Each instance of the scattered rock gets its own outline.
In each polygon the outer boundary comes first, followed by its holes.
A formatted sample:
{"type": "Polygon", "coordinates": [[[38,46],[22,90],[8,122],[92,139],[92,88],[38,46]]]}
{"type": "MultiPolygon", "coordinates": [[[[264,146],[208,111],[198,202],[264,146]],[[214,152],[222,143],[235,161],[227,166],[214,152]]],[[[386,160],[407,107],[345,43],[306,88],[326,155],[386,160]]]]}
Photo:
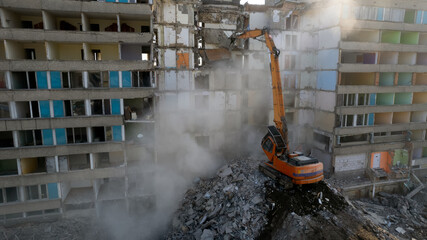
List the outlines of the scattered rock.
{"type": "Polygon", "coordinates": [[[203,232],[201,236],[201,240],[214,240],[214,233],[210,230],[207,229],[203,230],[203,232]]]}
{"type": "Polygon", "coordinates": [[[403,228],[399,227],[398,226],[395,230],[401,234],[405,234],[406,232],[403,228]]]}
{"type": "Polygon", "coordinates": [[[227,166],[225,166],[218,171],[217,175],[222,178],[226,177],[232,174],[233,174],[233,172],[231,168],[226,165],[227,166]]]}

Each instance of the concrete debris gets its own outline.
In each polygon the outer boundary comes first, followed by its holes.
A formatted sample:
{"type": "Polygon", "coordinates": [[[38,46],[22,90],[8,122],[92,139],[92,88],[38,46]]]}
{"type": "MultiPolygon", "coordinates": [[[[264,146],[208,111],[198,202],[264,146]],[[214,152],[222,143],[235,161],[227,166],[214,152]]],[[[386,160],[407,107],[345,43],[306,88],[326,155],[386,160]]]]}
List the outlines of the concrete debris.
{"type": "Polygon", "coordinates": [[[231,168],[226,165],[224,167],[220,169],[217,173],[218,176],[222,178],[226,177],[232,174],[233,172],[231,168]],[[224,168],[225,167],[227,168],[224,168]]]}
{"type": "Polygon", "coordinates": [[[226,165],[219,169],[215,177],[206,179],[202,179],[190,189],[186,193],[181,206],[174,216],[180,219],[181,224],[186,227],[187,231],[182,231],[182,226],[176,226],[172,223],[172,230],[164,237],[168,239],[216,239],[221,236],[219,239],[255,239],[261,230],[263,226],[267,224],[267,214],[269,211],[269,205],[264,201],[265,190],[264,183],[269,179],[260,173],[257,168],[260,161],[249,158],[239,158],[231,161],[226,165]]]}
{"type": "Polygon", "coordinates": [[[403,228],[399,227],[398,226],[395,230],[401,234],[405,234],[406,232],[403,228]]]}
{"type": "MultiPolygon", "coordinates": [[[[287,190],[262,174],[258,171],[258,164],[262,161],[247,157],[235,159],[230,161],[220,169],[214,177],[201,180],[188,190],[173,218],[178,218],[181,225],[177,227],[172,220],[169,231],[163,239],[295,239],[398,239],[382,228],[385,222],[379,214],[376,221],[369,221],[370,217],[365,217],[363,212],[356,209],[343,198],[338,191],[327,183],[323,182],[311,185],[306,185],[287,190]]],[[[409,229],[406,225],[401,229],[409,229]]],[[[410,208],[405,209],[410,212],[410,208]]],[[[410,230],[405,230],[407,234],[410,230]]]]}
{"type": "Polygon", "coordinates": [[[37,219],[37,221],[29,222],[19,221],[15,223],[0,224],[0,240],[5,239],[42,239],[46,240],[67,239],[105,239],[105,234],[101,231],[94,218],[88,217],[58,218],[58,217],[52,216],[48,218],[37,219]]]}
{"type": "MultiPolygon", "coordinates": [[[[390,232],[396,235],[403,236],[406,238],[424,239],[427,234],[427,221],[426,216],[422,213],[425,211],[425,207],[416,200],[409,199],[404,196],[395,194],[391,194],[383,192],[379,192],[374,199],[361,199],[353,201],[353,203],[357,209],[361,210],[368,219],[377,224],[381,225],[390,232]]],[[[420,201],[425,203],[426,199],[420,201]]]]}

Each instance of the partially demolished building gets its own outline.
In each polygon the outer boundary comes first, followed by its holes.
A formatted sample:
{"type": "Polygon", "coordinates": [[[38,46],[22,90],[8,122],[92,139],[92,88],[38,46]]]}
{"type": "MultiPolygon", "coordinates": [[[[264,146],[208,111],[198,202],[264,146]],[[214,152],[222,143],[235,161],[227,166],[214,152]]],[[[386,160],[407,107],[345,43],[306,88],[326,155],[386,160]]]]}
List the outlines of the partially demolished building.
{"type": "Polygon", "coordinates": [[[265,5],[242,5],[236,0],[177,1],[165,0],[150,1],[130,0],[83,1],[65,0],[16,1],[2,0],[0,4],[1,21],[0,70],[0,221],[90,208],[101,214],[104,207],[124,208],[133,212],[152,202],[155,197],[150,186],[151,166],[161,162],[173,162],[174,148],[164,146],[178,145],[183,148],[192,146],[183,144],[179,134],[184,132],[201,148],[219,152],[252,151],[258,145],[267,125],[272,123],[272,106],[268,51],[260,40],[231,41],[233,33],[251,29],[268,27],[279,50],[291,149],[311,154],[323,162],[328,176],[369,176],[370,180],[356,182],[344,190],[350,197],[367,196],[371,191],[399,189],[410,179],[426,175],[427,161],[427,72],[427,3],[421,0],[407,1],[266,1],[265,5]]]}

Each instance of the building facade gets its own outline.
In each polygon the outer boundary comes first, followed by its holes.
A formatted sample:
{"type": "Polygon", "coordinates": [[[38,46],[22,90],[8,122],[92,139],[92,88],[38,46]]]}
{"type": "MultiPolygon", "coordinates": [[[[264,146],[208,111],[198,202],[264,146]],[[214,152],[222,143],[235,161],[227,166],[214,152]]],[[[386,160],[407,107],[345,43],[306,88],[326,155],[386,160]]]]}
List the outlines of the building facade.
{"type": "Polygon", "coordinates": [[[1,59],[0,100],[1,104],[0,193],[0,219],[4,220],[58,213],[82,209],[92,209],[101,214],[104,207],[121,207],[131,212],[140,207],[152,196],[149,186],[142,186],[141,179],[150,173],[137,165],[154,163],[154,92],[157,87],[156,77],[153,72],[152,49],[152,17],[149,2],[133,1],[54,1],[43,1],[2,1],[1,6],[1,59]]]}

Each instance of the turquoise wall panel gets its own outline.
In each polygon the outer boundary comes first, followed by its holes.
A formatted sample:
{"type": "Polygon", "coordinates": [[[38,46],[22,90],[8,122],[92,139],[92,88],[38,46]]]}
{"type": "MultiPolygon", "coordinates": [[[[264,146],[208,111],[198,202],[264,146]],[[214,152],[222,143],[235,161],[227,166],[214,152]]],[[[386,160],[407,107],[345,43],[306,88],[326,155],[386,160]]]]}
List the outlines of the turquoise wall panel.
{"type": "Polygon", "coordinates": [[[67,144],[66,136],[66,132],[65,128],[57,128],[59,129],[55,129],[56,141],[57,145],[62,145],[67,144]]]}
{"type": "Polygon", "coordinates": [[[54,100],[53,103],[54,113],[54,117],[63,117],[65,116],[64,111],[64,105],[62,100],[54,100]]]}
{"type": "Polygon", "coordinates": [[[61,74],[60,72],[54,71],[55,72],[50,72],[51,86],[52,89],[57,89],[62,87],[61,80],[61,74]]]}
{"type": "Polygon", "coordinates": [[[412,104],[412,93],[396,93],[395,96],[395,103],[393,104],[412,104]]]}
{"type": "Polygon", "coordinates": [[[412,83],[412,73],[398,73],[398,85],[401,86],[410,86],[412,83]]]}
{"type": "Polygon", "coordinates": [[[47,72],[43,71],[44,72],[36,72],[37,78],[37,88],[40,89],[48,89],[47,76],[47,72]]]}
{"type": "Polygon", "coordinates": [[[43,145],[53,145],[53,133],[52,129],[43,129],[42,131],[43,145]]]}
{"type": "Polygon", "coordinates": [[[118,88],[119,86],[119,76],[118,71],[111,71],[109,75],[110,79],[110,88],[118,88]]]}
{"type": "Polygon", "coordinates": [[[122,130],[121,126],[114,126],[112,127],[113,135],[113,140],[116,141],[122,141],[122,132],[121,128],[122,130]]]}
{"type": "Polygon", "coordinates": [[[50,117],[50,110],[49,101],[39,101],[40,111],[40,116],[42,117],[46,117],[46,118],[50,117]]]}
{"type": "Polygon", "coordinates": [[[382,86],[393,86],[394,84],[394,77],[395,73],[389,72],[384,72],[380,73],[379,81],[379,85],[382,86]]]}
{"type": "Polygon", "coordinates": [[[120,99],[111,99],[111,103],[112,113],[114,115],[119,115],[121,114],[120,107],[120,99]]]}
{"type": "Polygon", "coordinates": [[[370,94],[369,101],[369,105],[375,105],[376,103],[376,94],[374,93],[372,94],[370,94]]]}
{"type": "Polygon", "coordinates": [[[393,105],[394,103],[394,93],[379,93],[377,94],[376,105],[393,105]]]}
{"type": "Polygon", "coordinates": [[[47,184],[49,199],[55,199],[59,198],[58,190],[57,185],[57,183],[49,183],[47,184]]]}
{"type": "Polygon", "coordinates": [[[123,71],[122,74],[122,86],[125,87],[132,87],[131,72],[129,71],[123,71]]]}

